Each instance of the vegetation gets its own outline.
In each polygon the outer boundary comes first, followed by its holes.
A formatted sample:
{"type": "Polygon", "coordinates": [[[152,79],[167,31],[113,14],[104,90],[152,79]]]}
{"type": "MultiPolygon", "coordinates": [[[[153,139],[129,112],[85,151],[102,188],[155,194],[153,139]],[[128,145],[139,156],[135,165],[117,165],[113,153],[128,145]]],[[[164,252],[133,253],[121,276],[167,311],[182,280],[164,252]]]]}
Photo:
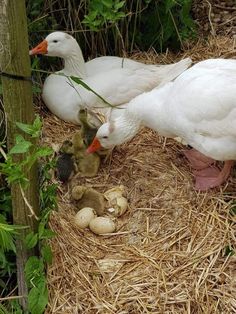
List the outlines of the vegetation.
{"type": "MultiPolygon", "coordinates": [[[[52,252],[46,240],[55,235],[47,226],[48,221],[51,210],[56,208],[56,185],[50,183],[50,169],[54,168],[54,161],[50,161],[49,158],[53,151],[47,147],[41,147],[31,141],[27,140],[21,135],[16,135],[15,144],[6,156],[1,146],[1,152],[5,159],[0,165],[0,171],[5,177],[8,185],[0,189],[0,202],[1,206],[0,223],[0,285],[2,289],[1,297],[6,298],[6,302],[0,308],[4,313],[23,313],[19,306],[17,299],[13,301],[8,296],[15,290],[16,280],[15,253],[16,255],[15,239],[18,235],[18,230],[22,228],[27,228],[27,226],[16,226],[12,224],[11,196],[8,187],[12,184],[20,184],[22,193],[24,193],[24,189],[29,183],[25,175],[25,169],[29,170],[36,160],[44,158],[44,162],[41,166],[40,181],[40,190],[41,210],[40,217],[35,217],[39,220],[38,233],[29,232],[24,240],[25,246],[29,249],[35,248],[39,244],[40,256],[31,256],[28,260],[25,266],[25,272],[29,293],[28,301],[30,313],[35,314],[43,313],[48,301],[47,296],[47,291],[45,269],[46,264],[52,262],[52,252]],[[24,158],[21,162],[16,164],[12,157],[15,154],[24,154],[24,158]]],[[[18,128],[33,139],[40,137],[42,124],[38,116],[32,125],[17,123],[18,128]]],[[[31,215],[36,215],[32,210],[31,215]]]]}
{"type": "Polygon", "coordinates": [[[185,40],[194,37],[195,33],[195,26],[191,16],[191,8],[192,0],[139,0],[135,1],[107,0],[71,0],[57,1],[27,0],[27,7],[29,22],[29,31],[31,40],[35,43],[41,38],[53,30],[63,30],[72,32],[78,39],[87,57],[98,55],[121,55],[132,52],[136,49],[146,50],[153,48],[158,52],[165,50],[166,48],[179,49],[185,40]]]}

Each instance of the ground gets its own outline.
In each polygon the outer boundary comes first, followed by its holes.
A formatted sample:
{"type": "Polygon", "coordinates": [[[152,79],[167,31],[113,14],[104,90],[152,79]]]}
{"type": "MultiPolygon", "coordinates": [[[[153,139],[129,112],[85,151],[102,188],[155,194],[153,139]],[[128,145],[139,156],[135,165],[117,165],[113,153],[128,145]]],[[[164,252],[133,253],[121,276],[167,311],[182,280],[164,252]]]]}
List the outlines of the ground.
{"type": "MultiPolygon", "coordinates": [[[[58,235],[50,241],[54,256],[53,264],[48,267],[48,282],[50,302],[46,313],[67,314],[79,313],[124,314],[153,313],[157,314],[170,313],[192,313],[197,314],[236,313],[236,256],[229,254],[230,249],[236,249],[235,226],[235,196],[236,176],[235,169],[227,183],[220,188],[204,193],[195,192],[191,172],[182,153],[183,145],[172,140],[167,140],[151,130],[143,129],[132,141],[115,148],[111,156],[102,162],[98,175],[93,178],[84,178],[78,174],[68,185],[61,185],[58,192],[59,208],[51,215],[50,226],[58,235]],[[77,184],[86,184],[103,193],[109,188],[121,184],[125,185],[129,206],[127,213],[117,219],[118,227],[116,233],[109,236],[97,236],[88,230],[80,231],[74,222],[75,204],[71,198],[71,187],[77,184]]],[[[235,53],[233,40],[223,37],[212,37],[193,46],[189,45],[182,54],[177,55],[167,54],[158,56],[154,54],[138,54],[133,57],[142,61],[164,63],[177,61],[182,57],[190,56],[195,61],[211,57],[233,57],[235,53]]],[[[48,113],[44,113],[44,121],[43,142],[59,144],[66,139],[70,139],[78,127],[62,122],[48,113]]]]}
{"type": "Polygon", "coordinates": [[[199,32],[202,36],[202,34],[208,36],[210,32],[213,35],[226,35],[231,37],[236,36],[236,4],[235,0],[193,0],[193,17],[197,24],[199,32]]]}

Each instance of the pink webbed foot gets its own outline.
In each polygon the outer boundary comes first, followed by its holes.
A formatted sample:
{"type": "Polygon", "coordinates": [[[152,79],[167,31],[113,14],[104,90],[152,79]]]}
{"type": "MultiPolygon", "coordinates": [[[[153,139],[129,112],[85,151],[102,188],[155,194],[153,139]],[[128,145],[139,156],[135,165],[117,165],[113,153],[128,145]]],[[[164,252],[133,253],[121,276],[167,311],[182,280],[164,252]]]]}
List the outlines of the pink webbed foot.
{"type": "Polygon", "coordinates": [[[196,177],[217,177],[219,175],[220,171],[217,167],[207,167],[209,168],[200,169],[202,170],[197,170],[193,171],[193,173],[195,176],[196,177]]]}
{"type": "Polygon", "coordinates": [[[222,170],[221,171],[217,168],[215,167],[211,167],[198,171],[195,172],[195,180],[196,178],[195,187],[196,189],[201,191],[205,191],[211,188],[217,187],[226,181],[230,174],[231,169],[233,165],[233,161],[226,161],[222,170]]]}
{"type": "Polygon", "coordinates": [[[183,153],[190,163],[190,164],[194,169],[199,170],[207,168],[215,162],[215,160],[211,158],[204,155],[195,149],[191,149],[189,150],[184,150],[183,153]]]}

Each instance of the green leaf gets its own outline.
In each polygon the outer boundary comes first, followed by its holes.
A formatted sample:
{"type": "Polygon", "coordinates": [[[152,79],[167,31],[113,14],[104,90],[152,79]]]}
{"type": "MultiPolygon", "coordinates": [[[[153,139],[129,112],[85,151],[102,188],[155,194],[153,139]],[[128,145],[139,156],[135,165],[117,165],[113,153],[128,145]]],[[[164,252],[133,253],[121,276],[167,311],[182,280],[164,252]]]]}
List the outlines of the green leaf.
{"type": "Polygon", "coordinates": [[[37,85],[33,85],[32,88],[33,93],[36,94],[41,94],[42,93],[42,89],[38,86],[37,85]]]}
{"type": "Polygon", "coordinates": [[[52,262],[53,256],[51,248],[49,245],[44,245],[41,249],[41,254],[43,258],[46,263],[51,264],[52,262]]]}
{"type": "Polygon", "coordinates": [[[106,0],[100,0],[101,2],[106,8],[111,9],[113,5],[112,1],[113,2],[114,1],[106,0]]]}
{"type": "Polygon", "coordinates": [[[235,206],[230,209],[230,214],[233,215],[231,216],[236,215],[236,207],[234,203],[233,205],[235,206]]]}
{"type": "Polygon", "coordinates": [[[11,313],[18,314],[28,314],[28,310],[27,312],[23,312],[19,303],[19,300],[11,300],[9,303],[11,307],[11,312],[9,313],[13,314],[11,313]]]}
{"type": "Polygon", "coordinates": [[[50,229],[44,229],[42,234],[39,239],[41,240],[44,239],[48,239],[52,238],[56,236],[56,233],[50,229]]]}
{"type": "Polygon", "coordinates": [[[166,0],[165,3],[165,5],[166,13],[173,8],[173,7],[177,5],[177,2],[174,0],[166,0]]]}
{"type": "Polygon", "coordinates": [[[24,270],[27,282],[32,285],[32,284],[36,285],[41,279],[40,279],[44,274],[44,265],[42,260],[35,256],[31,256],[27,261],[24,270]]]}
{"type": "Polygon", "coordinates": [[[49,156],[53,154],[53,149],[49,147],[40,147],[35,153],[35,154],[37,158],[49,156]]]}
{"type": "MultiPolygon", "coordinates": [[[[8,251],[13,250],[11,251],[16,252],[16,250],[14,242],[13,235],[11,231],[7,231],[3,229],[2,228],[3,224],[0,224],[0,243],[1,247],[4,251],[8,251]]],[[[6,224],[5,226],[7,226],[6,224]]]]}
{"type": "Polygon", "coordinates": [[[32,145],[32,143],[24,139],[21,135],[17,135],[16,138],[16,143],[9,152],[9,154],[18,154],[27,152],[32,145]]]}
{"type": "Polygon", "coordinates": [[[33,137],[38,137],[40,134],[42,127],[42,122],[39,116],[40,115],[37,115],[34,121],[33,126],[35,133],[32,134],[33,137]]]}
{"type": "Polygon", "coordinates": [[[234,248],[233,250],[232,246],[229,245],[225,247],[225,256],[233,256],[235,253],[234,248]]]}
{"type": "Polygon", "coordinates": [[[38,234],[36,233],[30,232],[25,238],[24,242],[27,248],[29,249],[33,248],[37,245],[38,241],[38,234]]]}
{"type": "Polygon", "coordinates": [[[0,305],[0,313],[3,314],[10,314],[7,309],[8,308],[5,308],[1,303],[0,305]]]}
{"type": "Polygon", "coordinates": [[[116,10],[118,10],[124,6],[125,2],[126,1],[122,1],[115,3],[115,5],[114,6],[116,10]]]}
{"type": "Polygon", "coordinates": [[[48,292],[47,290],[45,281],[41,281],[38,286],[32,288],[29,292],[28,299],[29,309],[31,314],[40,314],[44,313],[45,308],[48,303],[48,292]]]}
{"type": "Polygon", "coordinates": [[[78,84],[82,86],[86,89],[92,92],[93,93],[99,98],[106,104],[111,107],[117,107],[113,105],[106,101],[103,97],[98,94],[91,88],[79,78],[74,76],[70,76],[71,79],[78,84]]]}
{"type": "Polygon", "coordinates": [[[16,122],[17,127],[27,134],[31,135],[31,134],[33,130],[33,129],[32,125],[19,122],[16,122]]]}
{"type": "Polygon", "coordinates": [[[42,123],[42,122],[39,116],[37,115],[32,125],[31,124],[27,124],[19,122],[16,122],[17,127],[27,134],[31,135],[34,139],[35,138],[39,137],[41,133],[42,123]]]}
{"type": "Polygon", "coordinates": [[[36,55],[34,59],[33,57],[33,61],[31,65],[32,69],[38,69],[39,67],[39,60],[40,60],[36,55]]]}
{"type": "Polygon", "coordinates": [[[38,234],[40,240],[42,236],[45,229],[46,222],[45,219],[42,219],[40,223],[39,222],[38,230],[38,234]]]}
{"type": "Polygon", "coordinates": [[[14,236],[18,234],[17,229],[21,229],[25,227],[13,225],[7,223],[6,218],[2,215],[0,213],[0,249],[1,247],[4,251],[8,251],[12,250],[14,252],[16,251],[15,246],[14,240],[14,236]]]}

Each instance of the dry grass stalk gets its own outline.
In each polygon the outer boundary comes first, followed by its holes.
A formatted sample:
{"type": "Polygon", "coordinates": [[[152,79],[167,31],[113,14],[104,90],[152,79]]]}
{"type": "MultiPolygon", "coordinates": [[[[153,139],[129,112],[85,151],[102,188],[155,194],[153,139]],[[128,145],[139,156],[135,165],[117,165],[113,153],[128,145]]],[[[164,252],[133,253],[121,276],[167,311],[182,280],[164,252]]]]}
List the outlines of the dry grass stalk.
{"type": "MultiPolygon", "coordinates": [[[[51,299],[46,314],[99,313],[103,314],[180,313],[208,314],[236,312],[236,275],[235,256],[224,256],[227,245],[236,247],[235,226],[235,216],[231,215],[231,211],[235,206],[235,189],[236,181],[233,175],[223,187],[204,193],[197,193],[193,188],[191,173],[181,153],[183,146],[175,141],[162,139],[153,131],[144,129],[130,142],[120,146],[114,150],[111,158],[103,162],[97,177],[88,179],[79,176],[69,184],[87,184],[102,192],[118,184],[125,185],[130,206],[128,212],[119,219],[117,234],[110,236],[96,236],[88,230],[80,231],[73,222],[74,206],[70,198],[70,187],[62,187],[59,194],[59,211],[52,214],[50,224],[58,236],[51,240],[54,257],[53,263],[48,269],[48,285],[51,299]]],[[[232,42],[226,38],[213,38],[206,42],[187,47],[182,55],[175,56],[170,53],[157,56],[153,53],[140,55],[133,56],[141,61],[165,63],[175,61],[183,56],[192,56],[194,61],[214,57],[231,57],[236,53],[232,49],[232,42]]],[[[59,143],[58,134],[61,134],[60,142],[71,137],[76,127],[47,115],[44,120],[44,141],[59,143]]]]}

